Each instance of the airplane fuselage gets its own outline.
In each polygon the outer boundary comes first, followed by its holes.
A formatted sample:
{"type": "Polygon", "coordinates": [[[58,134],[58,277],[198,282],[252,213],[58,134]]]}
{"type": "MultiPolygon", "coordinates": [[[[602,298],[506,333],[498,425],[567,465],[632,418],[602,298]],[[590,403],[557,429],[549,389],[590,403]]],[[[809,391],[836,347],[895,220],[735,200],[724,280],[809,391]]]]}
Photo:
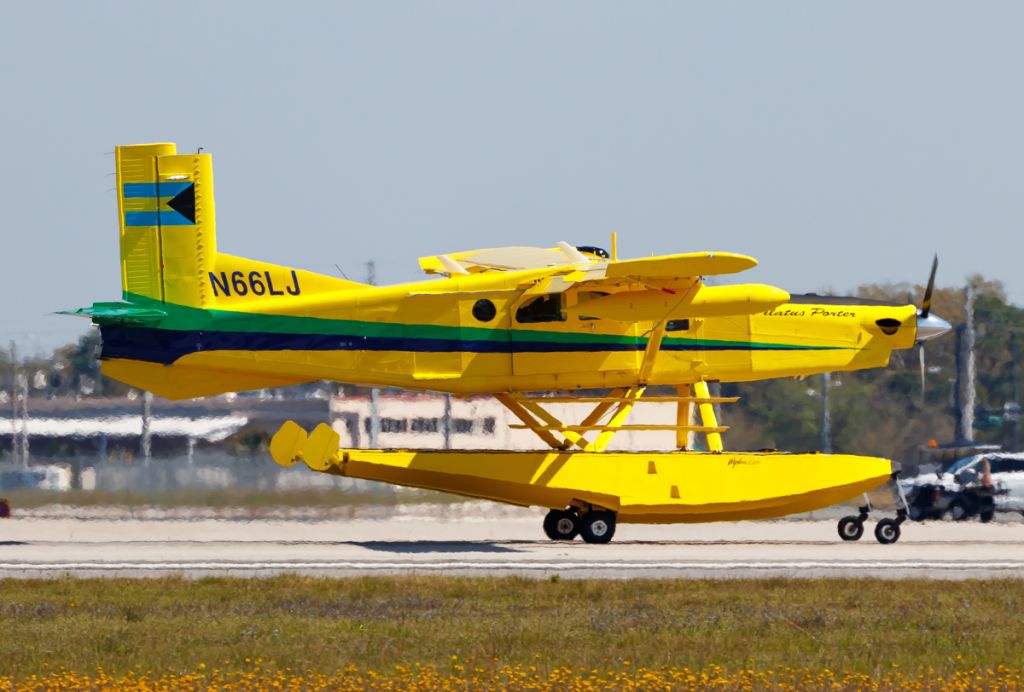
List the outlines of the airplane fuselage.
{"type": "MultiPolygon", "coordinates": [[[[166,316],[142,325],[115,319],[97,319],[102,328],[104,372],[116,378],[173,398],[326,379],[358,385],[389,386],[465,394],[545,390],[594,389],[636,385],[680,385],[700,380],[741,381],[886,366],[893,348],[909,348],[915,342],[915,306],[853,304],[817,296],[796,296],[786,303],[743,315],[715,315],[669,320],[650,369],[643,371],[656,321],[590,317],[580,306],[596,297],[577,285],[555,294],[533,294],[528,290],[547,270],[475,274],[386,287],[302,290],[324,277],[286,268],[254,269],[241,263],[240,268],[217,272],[209,281],[216,294],[216,308],[186,307],[130,295],[132,305],[151,305],[166,316]]],[[[643,304],[614,314],[644,313],[643,304]]],[[[626,282],[621,287],[623,294],[637,289],[626,282]]]]}

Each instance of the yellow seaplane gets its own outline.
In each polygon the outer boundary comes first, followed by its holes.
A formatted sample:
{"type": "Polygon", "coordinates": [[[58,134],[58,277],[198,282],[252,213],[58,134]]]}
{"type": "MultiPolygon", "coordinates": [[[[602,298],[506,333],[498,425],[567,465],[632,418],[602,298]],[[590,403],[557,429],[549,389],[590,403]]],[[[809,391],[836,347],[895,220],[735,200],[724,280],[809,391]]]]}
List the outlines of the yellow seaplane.
{"type": "MultiPolygon", "coordinates": [[[[173,400],[322,380],[469,395],[491,394],[546,446],[543,451],[380,450],[340,448],[340,435],[325,423],[308,433],[289,420],[271,440],[270,455],[286,467],[302,460],[311,470],[549,509],[542,526],[551,539],[606,543],[617,523],[703,522],[777,517],[844,502],[888,482],[895,472],[891,461],[867,456],[725,451],[714,407],[736,399],[713,396],[708,383],[746,381],[887,366],[893,349],[906,349],[949,330],[949,324],[929,312],[935,265],[921,307],[814,295],[791,295],[781,288],[757,284],[710,285],[703,278],[734,274],[755,266],[754,258],[726,252],[700,252],[620,260],[613,234],[609,250],[560,242],[553,247],[504,247],[454,252],[419,258],[425,281],[379,287],[222,253],[217,248],[211,155],[177,153],[174,143],[119,146],[116,153],[123,300],[97,303],[72,313],[90,317],[101,329],[103,374],[173,400]],[[676,450],[608,452],[615,433],[628,429],[675,430],[676,450]],[[631,410],[647,402],[671,402],[677,409],[673,425],[630,425],[631,410]],[[561,401],[589,405],[581,420],[562,421],[549,408],[561,401]],[[694,434],[703,435],[707,452],[686,449],[694,434]]],[[[897,540],[904,512],[878,522],[874,535],[884,544],[897,540]]],[[[839,533],[846,540],[861,538],[867,510],[840,522],[839,533]]]]}

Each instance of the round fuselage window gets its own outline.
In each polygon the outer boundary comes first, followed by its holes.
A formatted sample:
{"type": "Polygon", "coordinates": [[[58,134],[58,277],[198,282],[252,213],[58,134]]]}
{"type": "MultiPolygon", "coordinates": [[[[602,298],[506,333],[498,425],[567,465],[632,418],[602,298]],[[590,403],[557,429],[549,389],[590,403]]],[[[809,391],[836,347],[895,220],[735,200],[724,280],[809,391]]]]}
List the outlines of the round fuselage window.
{"type": "Polygon", "coordinates": [[[479,321],[484,322],[488,322],[494,319],[496,315],[496,308],[492,301],[485,299],[481,299],[476,302],[472,309],[473,316],[479,321]]]}

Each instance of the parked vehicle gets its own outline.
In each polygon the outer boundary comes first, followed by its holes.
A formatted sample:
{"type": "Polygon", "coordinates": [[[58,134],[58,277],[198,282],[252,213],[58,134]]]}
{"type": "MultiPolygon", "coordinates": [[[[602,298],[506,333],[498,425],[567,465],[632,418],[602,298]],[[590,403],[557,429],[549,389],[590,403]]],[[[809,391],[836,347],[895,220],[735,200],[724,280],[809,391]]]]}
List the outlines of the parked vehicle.
{"type": "Polygon", "coordinates": [[[0,469],[0,490],[29,489],[65,491],[71,489],[71,470],[62,465],[42,465],[31,467],[27,469],[0,469]]]}
{"type": "Polygon", "coordinates": [[[1024,512],[1024,453],[989,452],[966,457],[956,462],[943,472],[925,474],[901,481],[909,506],[908,517],[913,520],[938,519],[947,516],[958,521],[978,516],[982,522],[991,521],[996,512],[1024,512]]]}

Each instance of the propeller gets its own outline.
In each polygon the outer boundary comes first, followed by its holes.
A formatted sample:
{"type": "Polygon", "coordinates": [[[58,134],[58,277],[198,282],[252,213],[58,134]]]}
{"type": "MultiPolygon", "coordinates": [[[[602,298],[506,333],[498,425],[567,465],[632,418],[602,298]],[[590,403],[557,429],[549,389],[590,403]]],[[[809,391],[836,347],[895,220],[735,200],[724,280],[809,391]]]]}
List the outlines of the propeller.
{"type": "Polygon", "coordinates": [[[922,318],[927,319],[930,313],[931,307],[932,297],[938,264],[937,254],[935,254],[933,260],[930,275],[918,314],[922,318]]]}
{"type": "Polygon", "coordinates": [[[950,324],[941,318],[931,314],[931,306],[938,263],[937,253],[933,259],[930,274],[920,306],[918,310],[916,323],[917,329],[917,335],[916,339],[918,347],[919,363],[921,383],[921,401],[924,405],[926,389],[926,363],[924,347],[924,342],[948,332],[951,328],[950,324]]]}

